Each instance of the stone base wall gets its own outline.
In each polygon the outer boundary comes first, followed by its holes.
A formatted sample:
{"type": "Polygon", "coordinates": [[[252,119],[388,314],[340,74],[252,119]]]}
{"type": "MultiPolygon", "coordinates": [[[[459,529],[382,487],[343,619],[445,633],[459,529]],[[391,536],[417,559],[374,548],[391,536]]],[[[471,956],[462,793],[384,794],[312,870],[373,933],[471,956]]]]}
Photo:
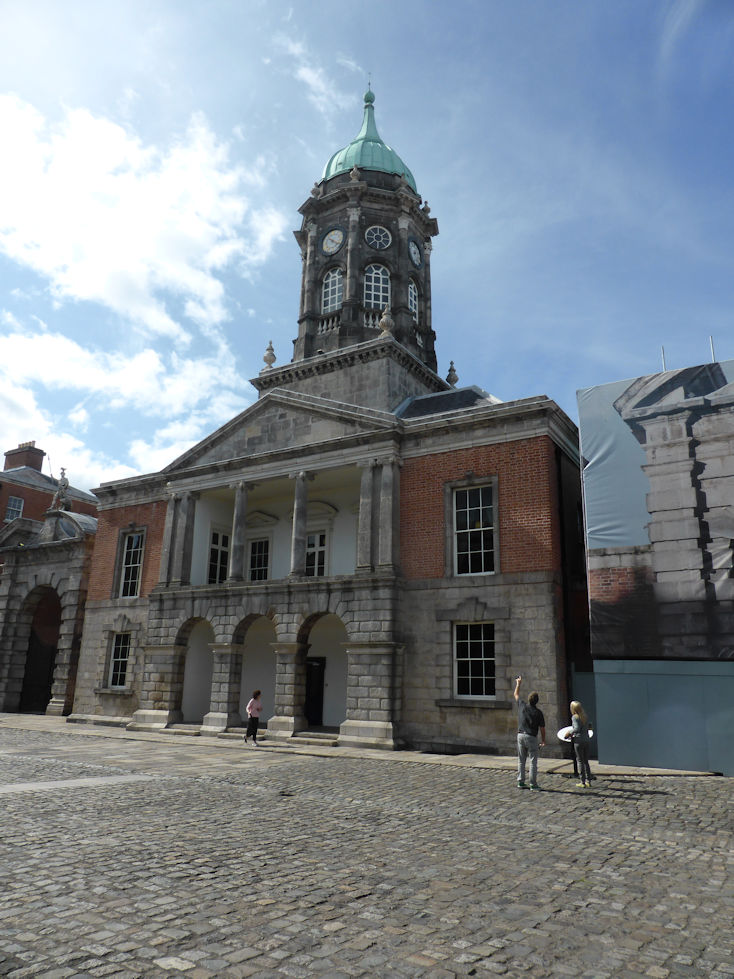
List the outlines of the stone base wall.
{"type": "Polygon", "coordinates": [[[560,755],[554,733],[568,721],[564,650],[559,636],[561,620],[555,576],[545,573],[476,577],[471,584],[454,578],[418,583],[413,581],[402,591],[400,611],[401,635],[404,646],[404,680],[399,738],[406,746],[449,751],[465,748],[507,754],[516,750],[517,716],[513,695],[515,676],[522,674],[524,695],[537,689],[547,726],[548,752],[560,755]],[[496,699],[492,701],[457,698],[454,694],[453,626],[454,622],[495,622],[496,699]]]}
{"type": "Polygon", "coordinates": [[[145,640],[148,616],[148,601],[143,599],[118,599],[103,601],[88,601],[85,612],[84,631],[79,660],[73,714],[107,718],[130,717],[138,709],[142,682],[145,640]],[[108,681],[109,661],[113,637],[116,632],[131,632],[131,643],[126,686],[123,690],[110,689],[108,681]]]}

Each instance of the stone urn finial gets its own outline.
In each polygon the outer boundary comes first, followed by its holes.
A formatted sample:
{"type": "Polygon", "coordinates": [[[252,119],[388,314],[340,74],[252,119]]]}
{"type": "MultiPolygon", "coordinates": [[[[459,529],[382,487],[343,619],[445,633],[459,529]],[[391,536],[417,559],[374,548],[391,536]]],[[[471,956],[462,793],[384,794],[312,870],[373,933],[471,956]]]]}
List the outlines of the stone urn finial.
{"type": "Polygon", "coordinates": [[[359,181],[360,177],[360,173],[359,169],[355,163],[349,174],[351,181],[359,181]]]}
{"type": "Polygon", "coordinates": [[[271,369],[277,358],[274,353],[274,349],[272,344],[272,340],[270,340],[266,349],[263,359],[266,365],[266,369],[271,369]]]}
{"type": "Polygon", "coordinates": [[[454,366],[454,362],[450,360],[450,367],[447,375],[446,380],[451,387],[456,387],[455,386],[459,379],[454,366]]]}
{"type": "Polygon", "coordinates": [[[386,305],[378,324],[381,330],[381,335],[387,335],[391,336],[394,325],[394,322],[391,316],[389,306],[386,305]]]}

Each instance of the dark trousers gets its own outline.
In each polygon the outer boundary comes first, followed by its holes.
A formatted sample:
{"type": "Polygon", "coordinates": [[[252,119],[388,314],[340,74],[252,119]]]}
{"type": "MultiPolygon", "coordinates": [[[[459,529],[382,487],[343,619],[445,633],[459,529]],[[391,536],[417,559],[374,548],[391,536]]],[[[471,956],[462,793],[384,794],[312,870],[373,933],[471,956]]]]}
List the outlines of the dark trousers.
{"type": "Polygon", "coordinates": [[[252,737],[255,742],[258,729],[259,723],[259,718],[250,716],[248,722],[245,738],[252,737]]]}
{"type": "Polygon", "coordinates": [[[589,783],[591,782],[591,775],[589,763],[589,745],[587,741],[583,743],[574,743],[575,756],[576,756],[580,780],[589,783]]]}

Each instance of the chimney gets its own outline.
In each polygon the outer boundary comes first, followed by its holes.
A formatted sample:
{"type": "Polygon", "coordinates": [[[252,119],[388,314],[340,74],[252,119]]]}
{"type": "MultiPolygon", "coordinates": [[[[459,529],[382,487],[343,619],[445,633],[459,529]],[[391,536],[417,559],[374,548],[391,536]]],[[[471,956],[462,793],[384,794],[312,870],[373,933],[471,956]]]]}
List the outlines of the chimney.
{"type": "Polygon", "coordinates": [[[36,448],[34,440],[20,444],[16,449],[9,450],[5,452],[5,461],[4,470],[7,470],[26,466],[35,470],[41,473],[43,461],[46,454],[43,450],[36,448]]]}

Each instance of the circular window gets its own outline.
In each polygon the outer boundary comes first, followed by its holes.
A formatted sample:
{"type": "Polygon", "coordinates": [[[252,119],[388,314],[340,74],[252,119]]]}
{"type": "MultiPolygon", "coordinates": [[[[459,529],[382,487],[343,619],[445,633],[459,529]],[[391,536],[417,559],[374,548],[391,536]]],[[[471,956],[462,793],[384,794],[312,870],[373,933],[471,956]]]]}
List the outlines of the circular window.
{"type": "Polygon", "coordinates": [[[391,243],[391,234],[387,229],[381,226],[376,225],[368,228],[365,233],[365,240],[368,245],[376,249],[386,249],[391,243]]]}

